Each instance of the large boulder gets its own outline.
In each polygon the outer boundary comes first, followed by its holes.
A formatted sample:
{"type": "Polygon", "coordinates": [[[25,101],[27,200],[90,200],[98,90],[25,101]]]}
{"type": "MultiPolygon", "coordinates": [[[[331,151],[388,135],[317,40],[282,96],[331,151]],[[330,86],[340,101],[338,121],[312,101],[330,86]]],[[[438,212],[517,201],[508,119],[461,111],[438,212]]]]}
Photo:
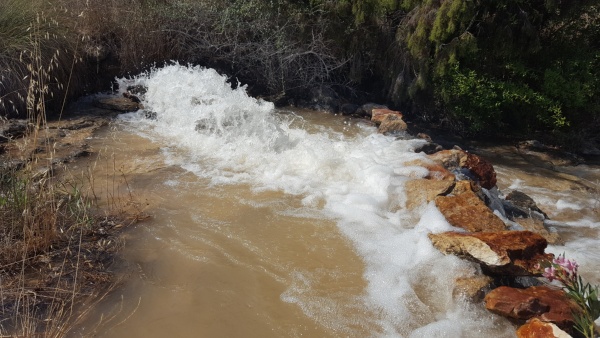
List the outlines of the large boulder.
{"type": "Polygon", "coordinates": [[[434,247],[446,254],[451,254],[474,261],[480,264],[485,272],[496,275],[522,276],[539,275],[536,265],[543,261],[551,260],[554,255],[543,253],[548,243],[545,239],[539,235],[528,231],[502,231],[498,232],[463,233],[449,232],[428,235],[434,247]]]}
{"type": "Polygon", "coordinates": [[[563,290],[547,286],[535,286],[525,289],[518,289],[505,286],[501,286],[488,293],[485,298],[485,305],[488,310],[499,315],[513,319],[524,321],[532,318],[536,318],[544,322],[548,322],[556,324],[560,328],[568,332],[573,332],[574,318],[574,313],[580,313],[581,309],[563,290]]]}
{"type": "Polygon", "coordinates": [[[506,226],[502,220],[491,211],[475,192],[468,190],[456,195],[439,196],[434,199],[437,207],[451,225],[464,229],[470,232],[493,231],[498,231],[505,230],[506,226]]]}
{"type": "Polygon", "coordinates": [[[533,318],[523,325],[517,330],[517,338],[572,338],[572,336],[566,332],[560,329],[559,327],[552,323],[542,321],[537,318],[533,318]]]}

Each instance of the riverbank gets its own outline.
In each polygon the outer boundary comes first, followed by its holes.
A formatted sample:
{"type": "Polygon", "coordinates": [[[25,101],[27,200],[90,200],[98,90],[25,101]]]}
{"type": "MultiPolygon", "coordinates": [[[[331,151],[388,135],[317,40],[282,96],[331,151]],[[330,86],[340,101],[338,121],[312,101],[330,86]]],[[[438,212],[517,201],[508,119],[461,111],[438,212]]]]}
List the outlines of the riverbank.
{"type": "MultiPolygon", "coordinates": [[[[291,229],[301,226],[306,226],[307,223],[311,223],[315,220],[309,217],[305,220],[298,222],[298,220],[292,221],[280,219],[277,212],[267,212],[263,215],[264,211],[269,209],[271,204],[276,205],[285,201],[284,205],[289,203],[294,208],[298,210],[304,210],[301,214],[309,210],[304,207],[313,205],[322,207],[325,202],[320,200],[324,197],[317,197],[323,193],[318,193],[315,197],[311,197],[300,201],[293,197],[288,196],[282,193],[265,191],[264,194],[259,193],[260,199],[259,205],[264,205],[256,210],[251,205],[256,202],[240,202],[239,197],[244,195],[243,199],[248,199],[248,201],[254,198],[257,193],[251,188],[247,187],[243,187],[239,190],[237,186],[231,188],[227,188],[230,183],[221,188],[216,187],[201,180],[197,182],[189,168],[183,171],[178,165],[174,165],[172,161],[178,162],[177,158],[186,157],[186,151],[182,150],[177,150],[178,146],[171,145],[165,149],[171,149],[166,152],[172,152],[170,162],[171,164],[167,165],[157,164],[167,160],[161,159],[163,155],[159,150],[161,146],[155,145],[143,145],[139,148],[134,144],[141,141],[133,139],[132,140],[120,141],[109,147],[108,152],[116,152],[118,147],[130,148],[128,151],[118,150],[120,152],[119,159],[104,156],[102,167],[105,167],[102,176],[108,176],[103,178],[97,177],[94,179],[88,176],[83,175],[83,181],[105,181],[101,183],[97,182],[94,189],[88,190],[90,199],[95,201],[91,206],[108,207],[108,209],[119,210],[121,203],[111,202],[111,198],[124,199],[125,204],[130,200],[130,196],[128,192],[129,184],[132,184],[132,188],[139,193],[142,193],[141,198],[148,199],[153,213],[157,218],[157,220],[147,225],[153,229],[135,229],[136,237],[146,238],[144,234],[146,231],[159,240],[155,244],[155,249],[159,250],[166,247],[171,249],[174,254],[160,254],[152,253],[150,257],[146,257],[146,253],[150,251],[145,244],[135,244],[132,246],[141,252],[135,255],[139,255],[135,258],[138,260],[135,264],[136,268],[140,269],[140,281],[128,281],[126,289],[129,289],[126,294],[132,293],[136,299],[136,293],[131,290],[132,284],[137,286],[132,289],[140,287],[139,283],[145,284],[144,280],[149,279],[148,285],[144,288],[150,289],[154,293],[165,288],[163,297],[169,297],[169,294],[179,287],[178,285],[184,285],[191,282],[186,278],[187,274],[185,271],[197,269],[196,265],[205,266],[202,262],[206,263],[205,259],[212,262],[213,257],[219,257],[224,254],[223,258],[215,259],[220,263],[216,265],[210,264],[211,274],[216,277],[210,278],[203,274],[202,268],[193,275],[204,281],[197,286],[203,290],[201,293],[204,297],[212,298],[217,303],[224,302],[224,304],[229,304],[226,297],[222,299],[204,288],[211,289],[214,287],[220,293],[228,294],[238,288],[230,286],[229,282],[235,275],[235,279],[244,280],[249,283],[256,278],[255,260],[262,262],[269,255],[269,251],[276,245],[281,246],[281,250],[278,249],[278,258],[273,268],[272,274],[280,276],[270,283],[269,290],[262,290],[258,287],[250,292],[244,286],[241,290],[247,290],[248,294],[247,302],[261,307],[268,308],[273,307],[273,303],[281,302],[276,299],[282,295],[292,304],[296,304],[304,311],[305,307],[308,306],[318,313],[323,310],[318,308],[318,304],[306,296],[302,288],[298,289],[290,289],[288,283],[300,287],[302,286],[302,278],[308,278],[315,269],[323,269],[322,265],[322,259],[318,258],[318,255],[313,258],[315,266],[311,265],[306,267],[300,262],[306,260],[305,256],[299,257],[298,263],[298,268],[303,271],[303,277],[297,281],[298,276],[287,276],[288,271],[283,267],[291,261],[296,262],[294,257],[297,256],[297,252],[306,252],[311,250],[302,246],[306,244],[298,243],[287,245],[276,244],[287,236],[289,236],[290,231],[299,231],[291,229]],[[254,230],[262,222],[273,225],[261,231],[255,236],[250,236],[249,238],[242,240],[242,244],[249,240],[256,243],[251,246],[252,250],[244,249],[245,244],[240,248],[235,241],[226,244],[218,241],[220,241],[226,233],[226,237],[234,236],[239,236],[239,233],[247,233],[246,227],[250,226],[254,230]],[[216,190],[211,193],[222,198],[227,195],[229,199],[222,199],[217,202],[212,202],[201,194],[196,197],[196,193],[186,193],[186,198],[179,200],[179,196],[182,192],[178,187],[185,186],[196,187],[191,190],[200,191],[209,191],[216,190]],[[221,264],[224,268],[232,264],[239,264],[235,261],[245,261],[249,259],[247,264],[242,265],[249,270],[243,274],[231,273],[222,270],[221,264]],[[194,214],[187,216],[183,216],[174,221],[171,215],[183,212],[180,208],[185,205],[184,209],[197,210],[199,205],[203,205],[202,211],[204,216],[199,216],[194,214]],[[182,270],[176,270],[175,276],[166,278],[170,274],[168,271],[175,268],[172,263],[162,262],[169,257],[175,259],[180,259],[182,254],[186,263],[182,264],[182,270]],[[265,292],[265,298],[271,300],[269,302],[254,304],[254,292],[265,292]],[[147,168],[142,171],[140,176],[129,176],[129,173],[135,172],[126,168],[140,167],[147,168]],[[184,245],[181,247],[175,244],[183,239],[178,238],[180,232],[188,234],[190,238],[184,241],[184,245]],[[213,219],[223,219],[225,223],[209,221],[207,224],[203,222],[197,223],[197,218],[206,219],[207,215],[209,220],[213,219]],[[274,230],[276,226],[283,224],[282,222],[289,222],[289,227],[284,227],[276,231],[279,235],[271,234],[274,230]],[[118,186],[119,182],[126,185],[127,189],[118,191],[113,189],[116,181],[118,186]],[[250,225],[248,222],[248,217],[257,219],[259,223],[250,225]],[[177,228],[172,228],[164,225],[174,222],[178,224],[177,228]],[[197,245],[196,240],[205,245],[201,245],[202,249],[192,249],[197,245]],[[98,187],[103,187],[99,190],[105,190],[105,197],[101,197],[99,191],[98,187]],[[137,159],[135,154],[144,154],[144,159],[137,159]],[[182,228],[179,224],[185,224],[189,222],[192,226],[182,228]],[[203,252],[212,252],[207,258],[201,258],[206,254],[200,254],[203,252]],[[223,207],[232,205],[233,202],[236,205],[235,210],[239,210],[234,212],[231,207],[223,207]],[[160,215],[160,209],[167,209],[166,215],[160,215]],[[231,252],[237,252],[234,259],[230,261],[231,252]],[[167,263],[171,268],[165,269],[159,266],[167,263]],[[197,234],[196,226],[200,226],[202,235],[197,234]],[[154,280],[153,274],[159,273],[158,280],[154,280]],[[165,202],[166,199],[175,201],[170,204],[165,202]],[[298,246],[298,250],[290,250],[289,248],[298,246]],[[223,281],[227,281],[221,290],[220,285],[222,285],[223,281]],[[168,242],[161,242],[160,238],[164,238],[168,242]],[[204,242],[207,238],[211,238],[209,242],[204,242]],[[262,253],[258,256],[254,251],[262,253]],[[243,213],[251,216],[242,216],[243,213]],[[187,253],[190,248],[193,252],[187,253]],[[173,244],[167,244],[173,240],[173,244]],[[264,248],[270,248],[268,251],[264,248]],[[233,228],[237,228],[234,232],[233,228]],[[240,191],[245,191],[243,194],[240,191]],[[92,199],[91,195],[95,196],[92,199]],[[126,179],[127,181],[121,180],[126,179]]],[[[117,296],[111,295],[107,302],[102,301],[103,296],[116,282],[115,277],[120,275],[113,275],[111,260],[114,259],[115,255],[120,247],[118,234],[120,230],[125,228],[128,222],[115,218],[107,217],[111,213],[103,211],[99,218],[94,221],[92,218],[88,218],[89,226],[83,227],[69,234],[70,237],[64,237],[77,245],[68,245],[61,249],[60,244],[60,240],[55,241],[54,248],[47,253],[35,254],[31,260],[25,264],[27,271],[28,281],[35,281],[27,285],[33,288],[31,292],[23,291],[24,295],[32,292],[40,295],[38,299],[42,299],[46,295],[39,290],[54,290],[51,300],[54,301],[50,305],[57,304],[58,294],[56,291],[57,287],[51,282],[70,280],[84,282],[81,291],[68,293],[65,292],[66,298],[66,303],[68,306],[69,296],[71,300],[77,296],[77,300],[80,300],[80,296],[86,296],[97,301],[105,304],[99,307],[102,309],[112,306],[105,303],[119,304],[124,305],[114,298],[123,295],[124,290],[117,292],[117,296]],[[60,276],[57,272],[61,258],[64,263],[64,270],[58,270],[58,272],[65,271],[64,275],[60,276]],[[36,269],[43,278],[33,278],[29,272],[36,269]],[[53,280],[48,278],[44,279],[45,274],[52,274],[53,272],[57,279],[53,280]],[[82,265],[78,269],[78,263],[85,262],[87,266],[82,265]],[[77,256],[76,249],[78,253],[83,253],[83,256],[77,256]],[[95,281],[92,276],[98,276],[95,281]],[[81,238],[81,242],[75,241],[81,238]],[[90,257],[96,257],[91,260],[90,257]],[[85,228],[85,231],[80,230],[85,228]]],[[[95,141],[91,143],[96,145],[90,147],[90,137],[94,137],[98,131],[102,133],[103,137],[110,137],[106,130],[117,113],[102,109],[99,110],[91,106],[89,102],[85,102],[72,108],[75,114],[67,114],[62,121],[48,121],[47,128],[42,128],[38,135],[44,135],[44,137],[39,139],[37,143],[26,139],[21,139],[11,143],[9,146],[3,146],[4,151],[4,155],[9,155],[17,159],[23,159],[26,161],[19,166],[26,167],[28,163],[34,168],[43,168],[39,164],[48,163],[41,160],[49,158],[54,167],[47,168],[39,170],[42,172],[52,173],[53,177],[57,179],[67,177],[77,177],[79,172],[90,172],[89,167],[90,164],[96,162],[94,159],[105,146],[97,146],[103,143],[95,141]],[[47,152],[43,147],[35,146],[41,144],[48,144],[52,143],[53,152],[47,152]],[[66,166],[59,165],[60,163],[69,164],[66,166]],[[35,161],[29,160],[33,158],[38,158],[35,161]],[[72,169],[66,170],[67,167],[72,169]]],[[[557,189],[557,195],[546,195],[551,199],[557,199],[555,207],[550,204],[550,209],[552,214],[552,218],[559,221],[559,223],[552,224],[562,234],[566,234],[565,238],[570,241],[580,241],[581,236],[574,233],[572,228],[569,224],[561,223],[560,222],[568,222],[573,219],[577,211],[575,206],[576,206],[586,199],[578,200],[572,200],[559,194],[558,192],[571,190],[576,191],[580,190],[585,191],[591,187],[588,184],[575,177],[577,175],[569,176],[558,172],[555,169],[564,165],[557,163],[554,168],[546,168],[542,171],[538,170],[527,177],[522,174],[515,174],[512,170],[521,166],[521,170],[531,170],[525,168],[531,168],[530,163],[514,149],[510,147],[484,148],[480,148],[476,151],[479,153],[484,153],[496,163],[503,169],[505,165],[511,170],[501,169],[500,174],[502,178],[502,183],[499,183],[503,190],[508,189],[523,188],[527,189],[527,185],[533,180],[537,179],[542,180],[534,185],[538,186],[543,185],[542,181],[548,182],[549,181],[553,182],[556,186],[551,185],[546,188],[550,190],[544,192],[544,195],[540,195],[539,190],[531,189],[531,193],[536,196],[536,200],[541,196],[544,203],[542,209],[547,210],[548,204],[543,198],[545,194],[553,193],[557,189]]],[[[358,301],[361,297],[362,289],[366,287],[361,277],[362,275],[361,270],[366,268],[358,264],[352,264],[346,260],[349,255],[355,255],[354,249],[347,247],[348,243],[342,245],[343,239],[336,235],[336,243],[339,239],[340,245],[336,244],[336,254],[328,253],[332,261],[327,264],[331,264],[331,269],[335,270],[334,266],[338,265],[345,261],[349,270],[341,275],[350,274],[339,280],[335,278],[338,282],[331,284],[327,283],[324,287],[324,290],[343,280],[343,283],[350,283],[347,285],[359,285],[357,286],[352,286],[352,292],[354,299],[358,301]]],[[[331,124],[328,128],[333,128],[343,133],[350,132],[347,136],[350,139],[363,128],[370,128],[370,122],[360,119],[351,119],[344,117],[335,117],[328,114],[312,112],[306,115],[306,122],[300,122],[304,120],[301,114],[297,121],[301,125],[312,124],[314,119],[314,127],[309,127],[312,131],[309,133],[318,133],[320,127],[316,127],[323,123],[322,118],[326,121],[331,124]],[[340,129],[340,125],[345,127],[340,129]],[[322,116],[317,118],[320,114],[322,116]]],[[[151,299],[149,304],[160,304],[164,301],[159,297],[154,298],[153,296],[147,295],[142,296],[145,300],[141,301],[142,297],[140,294],[140,303],[136,302],[129,302],[124,311],[127,316],[132,315],[134,319],[124,327],[133,332],[138,332],[140,325],[148,325],[143,323],[144,316],[135,314],[138,309],[137,307],[131,308],[131,304],[137,304],[140,306],[139,313],[154,313],[154,315],[160,316],[160,311],[151,310],[147,308],[148,303],[147,299],[151,299]]],[[[363,332],[379,332],[382,328],[378,328],[377,320],[365,319],[355,313],[361,313],[361,310],[346,304],[345,313],[352,314],[357,321],[361,322],[363,326],[357,331],[343,331],[346,332],[362,332],[361,330],[367,330],[363,332]]],[[[238,142],[241,137],[238,128],[246,128],[246,123],[240,124],[236,124],[234,118],[223,126],[228,129],[231,123],[237,127],[232,130],[226,129],[233,133],[233,137],[223,144],[220,144],[219,149],[230,151],[227,146],[228,142],[238,142]]],[[[330,313],[321,312],[324,317],[320,320],[316,320],[325,327],[332,325],[332,321],[338,325],[342,325],[336,322],[338,319],[330,313]]],[[[351,175],[350,171],[340,177],[341,172],[336,173],[331,169],[331,165],[340,166],[339,162],[327,160],[329,164],[324,167],[324,170],[334,175],[331,179],[342,179],[344,175],[351,175]]],[[[210,328],[216,332],[220,332],[218,327],[213,327],[208,324],[210,318],[217,319],[212,315],[204,311],[212,308],[207,304],[204,305],[207,307],[202,309],[202,318],[210,328]]],[[[324,236],[332,231],[337,232],[334,225],[329,223],[323,230],[318,225],[313,231],[317,233],[324,231],[320,236],[324,236]]],[[[292,317],[299,315],[298,309],[294,306],[287,304],[280,309],[292,317]]],[[[584,225],[578,228],[583,229],[586,235],[592,238],[596,237],[596,233],[593,226],[589,226],[589,229],[584,225]]],[[[271,321],[260,326],[260,332],[267,332],[274,325],[275,321],[271,321]]],[[[404,327],[402,325],[398,326],[397,330],[412,330],[418,328],[420,324],[414,323],[408,326],[404,327]]],[[[331,238],[326,238],[318,245],[324,250],[331,245],[331,238]]],[[[175,298],[180,300],[171,304],[178,309],[188,304],[182,298],[175,298]]],[[[569,255],[575,255],[579,261],[589,263],[588,258],[580,259],[581,252],[574,252],[569,248],[569,255]]],[[[582,271],[587,278],[595,282],[598,276],[592,274],[584,268],[582,271]]],[[[429,292],[426,287],[422,290],[423,286],[414,285],[417,289],[419,294],[425,295],[429,292]]],[[[298,234],[304,239],[303,241],[307,240],[313,236],[303,230],[298,234]]],[[[302,319],[302,325],[309,325],[314,318],[314,313],[307,315],[312,320],[302,319]]],[[[231,304],[231,308],[225,307],[223,312],[219,312],[222,316],[226,316],[230,309],[235,309],[235,305],[231,304]]],[[[69,305],[69,315],[74,315],[79,316],[82,312],[77,312],[77,307],[75,304],[73,313],[69,305]]],[[[249,316],[245,324],[240,326],[255,327],[251,324],[252,320],[252,316],[248,313],[249,316]]],[[[227,174],[221,178],[217,175],[211,179],[234,179],[235,175],[231,177],[227,174]]],[[[70,284],[64,284],[60,290],[71,290],[75,288],[70,284]]],[[[427,276],[418,277],[418,283],[425,283],[429,280],[427,276]]],[[[314,186],[315,189],[321,189],[318,185],[330,185],[329,179],[314,186]]],[[[428,264],[438,264],[441,258],[436,256],[435,260],[428,261],[428,264]]],[[[317,297],[323,301],[340,301],[337,299],[331,299],[321,296],[317,297]]],[[[323,142],[331,142],[324,139],[314,144],[310,147],[324,146],[319,144],[323,142]]],[[[279,151],[287,149],[285,140],[278,146],[282,147],[279,151]]],[[[214,129],[210,125],[208,120],[203,126],[209,130],[214,129]]],[[[417,211],[417,214],[411,216],[414,222],[418,221],[419,216],[417,211]]],[[[443,283],[439,286],[449,285],[453,285],[454,280],[447,280],[448,284],[443,283]]],[[[68,317],[72,322],[76,322],[80,317],[68,317]]],[[[442,259],[453,264],[458,264],[449,258],[442,259]]],[[[313,332],[323,332],[326,336],[329,328],[324,331],[320,329],[313,332]]],[[[152,118],[152,115],[144,114],[148,123],[153,120],[147,120],[148,117],[152,118]]],[[[269,280],[269,274],[259,278],[269,280]]],[[[195,310],[190,310],[190,312],[197,312],[201,309],[191,307],[195,310]]],[[[186,144],[185,140],[179,139],[178,143],[186,144]]],[[[356,261],[362,261],[365,257],[357,257],[356,261]]],[[[107,329],[111,333],[112,328],[108,326],[101,330],[107,329]]],[[[317,155],[308,155],[311,152],[304,154],[310,158],[317,155]]],[[[589,180],[594,181],[593,175],[586,178],[589,180]]],[[[83,187],[87,184],[82,183],[80,191],[84,191],[83,187]]],[[[361,226],[354,231],[364,231],[361,226]]],[[[341,143],[335,147],[347,147],[341,143]]],[[[57,326],[58,318],[56,321],[52,321],[53,325],[57,326]]],[[[37,306],[44,306],[44,303],[40,301],[37,306]]],[[[362,194],[362,190],[367,188],[362,188],[356,191],[362,194]]],[[[395,222],[390,222],[389,226],[394,227],[395,222]]],[[[283,326],[282,332],[286,332],[287,327],[283,326]]],[[[387,223],[389,220],[382,219],[381,222],[387,223]]],[[[343,179],[339,184],[347,184],[343,179]]],[[[185,325],[186,321],[182,320],[180,324],[185,325]]],[[[415,224],[404,225],[409,228],[415,224]]],[[[153,242],[155,240],[147,239],[145,241],[153,242]]],[[[19,279],[15,279],[15,283],[19,284],[19,279]]],[[[83,309],[92,309],[88,305],[83,309]]],[[[315,169],[309,166],[310,172],[315,169]]],[[[157,306],[153,308],[160,309],[163,307],[157,306]]],[[[407,204],[415,204],[407,200],[407,204]]],[[[296,142],[291,142],[290,148],[296,142]]],[[[290,212],[281,210],[284,214],[290,212]]],[[[298,324],[288,324],[292,327],[298,324]]],[[[593,215],[594,210],[592,209],[590,215],[593,215]]],[[[164,98],[167,99],[171,98],[171,95],[164,98]]],[[[373,258],[366,258],[367,262],[373,258]]],[[[263,128],[260,128],[254,131],[257,132],[263,128]]],[[[356,241],[360,241],[362,237],[359,239],[355,238],[356,241]]],[[[330,278],[323,275],[321,278],[330,278]]],[[[399,286],[396,291],[402,290],[399,286]]],[[[272,172],[272,170],[266,170],[265,172],[272,172]]],[[[196,322],[190,318],[191,323],[196,322]]],[[[183,162],[179,165],[186,166],[183,162]]],[[[248,118],[244,114],[242,118],[248,118]]],[[[297,165],[303,165],[301,161],[297,165]]],[[[376,243],[382,243],[378,239],[376,243]]],[[[490,319],[490,323],[496,319],[490,319]]],[[[310,136],[305,135],[302,139],[310,136]]],[[[204,130],[195,131],[199,133],[204,130]]],[[[17,275],[18,270],[13,274],[17,275]]],[[[191,151],[196,147],[191,147],[191,151]]],[[[376,147],[374,152],[378,152],[376,147]]],[[[385,168],[381,168],[385,173],[385,168]]],[[[366,232],[363,236],[368,236],[366,232]]],[[[311,241],[311,246],[315,243],[311,241]]],[[[219,317],[221,321],[224,317],[219,317]]],[[[343,330],[348,330],[346,326],[343,330]]],[[[157,332],[161,332],[157,327],[157,332]]],[[[128,332],[118,330],[118,332],[128,332]]],[[[66,310],[61,313],[67,313],[66,310]]],[[[297,160],[300,158],[293,157],[297,160]]],[[[359,303],[364,302],[362,299],[359,303]]],[[[338,161],[342,161],[341,157],[338,161]]],[[[320,165],[316,162],[315,165],[320,165]]],[[[586,217],[589,216],[586,212],[586,217]]],[[[329,247],[330,252],[332,247],[329,247]]],[[[472,325],[473,323],[466,325],[472,325]]],[[[346,149],[351,150],[352,148],[346,149]]]]}
{"type": "Polygon", "coordinates": [[[98,157],[98,149],[90,149],[88,142],[99,131],[108,127],[117,113],[113,111],[86,106],[75,106],[66,111],[62,119],[43,121],[12,120],[0,122],[1,143],[0,198],[1,229],[0,269],[2,284],[0,299],[2,305],[0,331],[1,335],[61,337],[82,319],[91,306],[101,300],[118,282],[113,273],[114,262],[124,243],[119,233],[143,216],[131,194],[114,194],[122,189],[126,178],[115,169],[112,173],[112,187],[98,188],[93,185],[95,178],[90,167],[76,167],[78,163],[94,158],[98,161],[109,161],[98,157]]]}

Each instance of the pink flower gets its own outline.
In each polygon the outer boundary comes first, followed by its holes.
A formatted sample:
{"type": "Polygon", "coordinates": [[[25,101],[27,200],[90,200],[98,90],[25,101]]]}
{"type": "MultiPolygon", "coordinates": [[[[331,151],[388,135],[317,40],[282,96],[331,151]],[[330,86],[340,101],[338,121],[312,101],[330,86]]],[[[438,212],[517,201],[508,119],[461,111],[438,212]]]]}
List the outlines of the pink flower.
{"type": "Polygon", "coordinates": [[[547,278],[551,283],[555,278],[556,280],[556,272],[557,272],[553,265],[544,269],[543,277],[547,278]]]}

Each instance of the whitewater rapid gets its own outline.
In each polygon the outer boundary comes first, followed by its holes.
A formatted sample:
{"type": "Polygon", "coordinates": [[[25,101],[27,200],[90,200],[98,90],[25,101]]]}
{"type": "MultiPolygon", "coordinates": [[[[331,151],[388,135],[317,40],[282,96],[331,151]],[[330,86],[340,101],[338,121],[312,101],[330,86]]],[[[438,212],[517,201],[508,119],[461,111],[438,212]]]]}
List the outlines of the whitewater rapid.
{"type": "MultiPolygon", "coordinates": [[[[406,208],[405,181],[426,177],[428,170],[412,163],[426,156],[413,150],[425,141],[408,137],[399,138],[376,134],[374,127],[364,124],[349,125],[347,132],[309,124],[300,114],[275,109],[272,103],[248,96],[243,85],[233,89],[227,78],[210,69],[173,64],[133,78],[120,80],[120,89],[138,85],[148,89],[143,96],[144,111],[122,115],[120,119],[133,131],[164,145],[161,149],[167,164],[181,167],[215,186],[248,185],[254,192],[276,191],[301,198],[301,207],[282,211],[291,215],[307,215],[335,221],[338,229],[350,242],[365,266],[363,275],[366,285],[358,304],[375,316],[362,323],[359,318],[351,321],[336,317],[334,304],[315,303],[309,296],[312,281],[310,272],[289,271],[289,286],[280,295],[280,300],[298,306],[305,315],[320,325],[333,328],[344,335],[352,335],[352,326],[376,322],[378,327],[370,333],[374,336],[405,337],[478,337],[484,335],[512,337],[515,329],[480,307],[453,297],[452,293],[457,278],[477,275],[476,265],[451,256],[445,256],[432,247],[426,234],[455,230],[432,204],[425,204],[412,210],[406,208]]],[[[558,201],[557,207],[571,207],[565,202],[558,201]]],[[[164,184],[178,186],[175,178],[164,184]]]]}

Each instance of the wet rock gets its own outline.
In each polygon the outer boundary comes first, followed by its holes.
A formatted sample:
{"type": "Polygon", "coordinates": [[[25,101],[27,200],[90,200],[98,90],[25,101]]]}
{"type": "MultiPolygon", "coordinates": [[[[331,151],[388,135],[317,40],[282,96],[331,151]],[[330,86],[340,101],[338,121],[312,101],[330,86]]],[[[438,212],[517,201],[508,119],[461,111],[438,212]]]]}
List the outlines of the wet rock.
{"type": "Polygon", "coordinates": [[[157,113],[153,111],[149,111],[145,110],[144,112],[144,116],[146,119],[155,120],[157,119],[157,113]]]}
{"type": "Polygon", "coordinates": [[[443,150],[436,153],[428,156],[432,160],[442,165],[446,168],[450,170],[460,168],[462,163],[466,162],[466,152],[462,150],[454,149],[450,149],[446,150],[443,150]]]}
{"type": "Polygon", "coordinates": [[[93,122],[95,121],[87,120],[80,120],[82,121],[77,121],[72,123],[68,123],[60,129],[67,130],[78,130],[91,127],[97,125],[93,122]]]}
{"type": "Polygon", "coordinates": [[[490,210],[482,200],[472,191],[466,191],[457,195],[439,196],[434,199],[437,207],[451,225],[464,229],[470,232],[493,231],[499,231],[507,229],[504,222],[490,210]]]}
{"type": "Polygon", "coordinates": [[[540,209],[532,198],[526,194],[522,192],[517,190],[513,190],[505,198],[506,202],[505,209],[509,216],[518,217],[532,217],[532,213],[536,212],[544,216],[542,217],[548,219],[546,212],[545,213],[540,209]]]}
{"type": "Polygon", "coordinates": [[[493,290],[486,295],[485,300],[486,309],[492,312],[502,316],[518,320],[527,320],[532,318],[536,318],[544,322],[554,323],[560,328],[568,332],[572,332],[574,321],[573,313],[582,312],[577,304],[567,296],[563,290],[547,286],[536,286],[525,289],[520,289],[503,286],[493,290]]]}
{"type": "Polygon", "coordinates": [[[141,101],[139,97],[129,92],[124,92],[122,96],[130,100],[139,104],[141,101]]]}
{"type": "Polygon", "coordinates": [[[442,166],[441,166],[437,164],[423,164],[423,168],[424,166],[429,172],[427,176],[424,178],[436,180],[455,181],[455,175],[442,166]]]}
{"type": "Polygon", "coordinates": [[[501,231],[497,232],[464,233],[450,232],[428,235],[434,247],[446,254],[451,254],[471,260],[481,264],[483,271],[496,275],[525,276],[540,274],[535,266],[542,261],[552,259],[554,255],[543,253],[548,243],[545,239],[539,235],[528,231],[501,231]]]}
{"type": "Polygon", "coordinates": [[[483,188],[490,189],[496,185],[496,174],[492,165],[483,158],[460,149],[451,149],[449,150],[443,150],[429,156],[429,158],[441,164],[449,170],[456,170],[465,169],[470,172],[465,174],[468,177],[472,177],[478,181],[483,188]]]}
{"type": "Polygon", "coordinates": [[[572,336],[566,332],[560,329],[559,327],[552,323],[542,321],[537,318],[533,318],[523,325],[517,330],[517,338],[572,338],[572,336]]]}
{"type": "Polygon", "coordinates": [[[387,106],[373,103],[368,103],[361,106],[355,111],[355,115],[359,117],[366,117],[371,118],[373,109],[389,109],[387,106]]]}
{"type": "Polygon", "coordinates": [[[453,297],[458,298],[462,297],[467,299],[473,302],[479,302],[483,300],[485,295],[486,291],[489,290],[490,286],[493,281],[491,277],[483,275],[476,276],[465,278],[460,278],[456,280],[455,287],[453,291],[453,297]]]}
{"type": "Polygon", "coordinates": [[[414,153],[418,153],[422,152],[429,155],[443,150],[442,146],[436,143],[428,142],[423,145],[416,148],[415,147],[414,153]]]}
{"type": "Polygon", "coordinates": [[[140,109],[139,103],[131,101],[131,100],[124,97],[114,97],[112,98],[105,98],[99,99],[93,102],[94,106],[105,109],[118,111],[123,112],[131,112],[136,111],[140,109]]]}
{"type": "Polygon", "coordinates": [[[413,209],[416,207],[434,200],[438,196],[448,194],[454,186],[454,181],[446,180],[417,179],[406,182],[405,186],[407,199],[407,203],[406,208],[413,209]]]}
{"type": "Polygon", "coordinates": [[[131,92],[130,93],[139,97],[140,97],[146,94],[148,88],[142,85],[131,85],[126,88],[127,92],[131,92]]]}
{"type": "Polygon", "coordinates": [[[544,144],[536,140],[522,141],[517,145],[517,150],[521,156],[527,161],[537,166],[550,169],[554,169],[557,166],[564,166],[577,165],[585,162],[583,159],[576,155],[562,150],[558,147],[555,147],[544,144]]]}
{"type": "Polygon", "coordinates": [[[347,116],[354,115],[359,107],[358,105],[354,104],[347,103],[340,106],[340,113],[345,116],[347,116]]]}
{"type": "Polygon", "coordinates": [[[403,132],[407,130],[407,124],[402,120],[401,115],[387,114],[383,119],[379,127],[378,132],[385,135],[398,133],[403,132]]]}
{"type": "Polygon", "coordinates": [[[562,244],[563,242],[561,238],[557,232],[551,231],[546,228],[544,221],[538,218],[515,218],[513,221],[520,225],[524,229],[538,234],[545,238],[550,244],[562,244]]]}
{"type": "Polygon", "coordinates": [[[28,124],[27,120],[22,120],[12,119],[10,120],[6,120],[4,121],[0,120],[0,143],[8,142],[9,140],[18,138],[22,137],[26,133],[28,124]]]}
{"type": "Polygon", "coordinates": [[[497,182],[496,175],[495,171],[493,167],[489,162],[482,158],[474,154],[468,153],[464,162],[465,163],[461,163],[461,167],[468,169],[475,175],[479,182],[482,187],[487,189],[491,189],[495,186],[497,182]]]}
{"type": "Polygon", "coordinates": [[[308,104],[308,108],[316,110],[324,111],[334,113],[338,111],[340,104],[340,99],[337,93],[331,88],[327,86],[319,86],[310,89],[309,94],[310,95],[308,104]]]}
{"type": "Polygon", "coordinates": [[[402,113],[398,111],[394,111],[386,108],[375,108],[371,110],[371,121],[375,123],[376,125],[380,125],[383,121],[388,115],[394,115],[400,117],[398,118],[402,118],[402,113]]]}

